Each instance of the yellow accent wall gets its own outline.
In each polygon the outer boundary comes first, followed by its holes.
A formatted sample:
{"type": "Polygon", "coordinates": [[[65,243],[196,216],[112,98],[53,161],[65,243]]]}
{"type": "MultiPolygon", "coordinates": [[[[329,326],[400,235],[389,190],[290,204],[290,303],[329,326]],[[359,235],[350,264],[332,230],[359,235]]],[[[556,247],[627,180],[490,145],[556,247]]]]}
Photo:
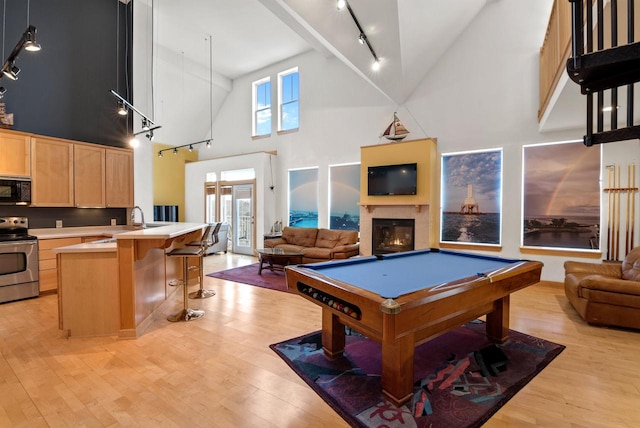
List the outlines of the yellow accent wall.
{"type": "Polygon", "coordinates": [[[440,186],[440,160],[437,150],[437,141],[434,137],[425,139],[396,142],[361,147],[360,196],[359,204],[366,209],[370,206],[393,206],[414,205],[419,211],[424,204],[429,206],[429,239],[431,247],[437,247],[439,232],[440,186]],[[417,163],[417,184],[416,195],[368,196],[368,166],[375,166],[413,163],[417,163]]]}
{"type": "Polygon", "coordinates": [[[178,153],[174,155],[172,151],[164,151],[162,157],[158,157],[157,154],[160,150],[173,148],[173,146],[156,143],[153,144],[154,159],[153,164],[153,197],[154,205],[178,205],[179,217],[179,221],[185,222],[185,163],[199,161],[198,150],[190,152],[185,148],[178,149],[178,153]]]}
{"type": "Polygon", "coordinates": [[[361,147],[360,204],[365,205],[369,204],[374,205],[397,205],[428,204],[434,200],[438,192],[437,184],[439,180],[436,147],[436,139],[426,139],[397,142],[361,147]],[[367,174],[369,166],[402,164],[417,163],[417,184],[416,195],[368,196],[367,174]]]}

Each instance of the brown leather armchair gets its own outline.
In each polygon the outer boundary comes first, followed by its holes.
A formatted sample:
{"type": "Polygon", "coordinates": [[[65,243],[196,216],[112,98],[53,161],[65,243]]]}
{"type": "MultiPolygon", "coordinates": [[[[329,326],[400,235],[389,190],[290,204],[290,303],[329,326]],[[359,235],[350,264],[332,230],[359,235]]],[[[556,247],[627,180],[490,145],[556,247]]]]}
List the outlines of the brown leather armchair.
{"type": "Polygon", "coordinates": [[[635,247],[622,262],[591,263],[568,261],[564,263],[565,273],[565,294],[579,315],[589,324],[604,326],[615,326],[640,329],[640,247],[635,247]]]}

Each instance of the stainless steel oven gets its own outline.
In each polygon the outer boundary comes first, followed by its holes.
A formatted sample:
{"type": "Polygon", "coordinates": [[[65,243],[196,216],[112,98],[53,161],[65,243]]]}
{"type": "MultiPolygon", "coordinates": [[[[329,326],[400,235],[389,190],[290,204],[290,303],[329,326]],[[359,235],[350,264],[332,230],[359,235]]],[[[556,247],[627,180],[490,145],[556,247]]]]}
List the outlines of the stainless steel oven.
{"type": "Polygon", "coordinates": [[[0,303],[39,296],[38,267],[38,242],[36,237],[28,235],[28,220],[24,217],[0,217],[0,303]]]}

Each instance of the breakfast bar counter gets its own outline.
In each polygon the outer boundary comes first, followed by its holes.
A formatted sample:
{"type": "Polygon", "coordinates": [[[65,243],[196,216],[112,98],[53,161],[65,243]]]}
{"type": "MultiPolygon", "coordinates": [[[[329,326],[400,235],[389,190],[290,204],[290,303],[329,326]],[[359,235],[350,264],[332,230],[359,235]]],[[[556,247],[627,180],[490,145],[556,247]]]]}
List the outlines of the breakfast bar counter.
{"type": "Polygon", "coordinates": [[[165,225],[127,231],[115,234],[111,238],[98,241],[56,248],[60,284],[59,295],[60,328],[67,331],[68,336],[116,335],[120,338],[137,338],[154,318],[154,313],[176,289],[168,286],[167,275],[180,270],[178,266],[167,266],[165,253],[176,247],[181,247],[192,241],[200,239],[206,223],[172,223],[165,225]]]}

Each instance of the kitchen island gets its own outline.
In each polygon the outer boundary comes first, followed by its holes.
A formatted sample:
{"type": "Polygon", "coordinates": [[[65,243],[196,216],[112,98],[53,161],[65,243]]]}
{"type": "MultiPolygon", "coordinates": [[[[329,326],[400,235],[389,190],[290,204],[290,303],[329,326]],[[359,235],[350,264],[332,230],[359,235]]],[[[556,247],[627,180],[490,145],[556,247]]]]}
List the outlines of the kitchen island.
{"type": "Polygon", "coordinates": [[[56,248],[59,280],[59,327],[67,332],[67,337],[82,336],[116,335],[120,338],[137,338],[153,319],[156,311],[176,289],[168,286],[167,276],[180,271],[179,266],[167,265],[165,253],[201,237],[205,223],[173,223],[166,225],[117,233],[111,239],[56,248]]]}

